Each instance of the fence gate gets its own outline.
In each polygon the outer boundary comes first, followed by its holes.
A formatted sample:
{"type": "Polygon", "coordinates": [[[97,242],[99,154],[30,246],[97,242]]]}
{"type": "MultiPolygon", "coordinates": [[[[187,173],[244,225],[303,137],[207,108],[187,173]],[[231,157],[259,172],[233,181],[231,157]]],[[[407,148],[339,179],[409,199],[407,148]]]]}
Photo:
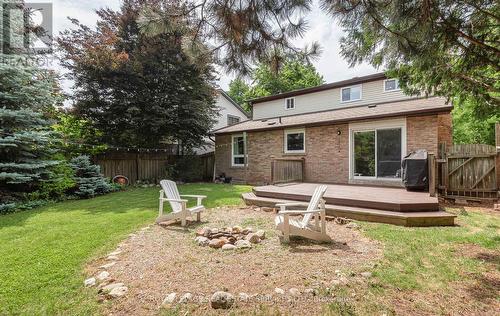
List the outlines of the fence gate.
{"type": "Polygon", "coordinates": [[[480,144],[451,145],[437,162],[440,162],[439,179],[439,184],[438,186],[440,193],[446,197],[453,198],[486,199],[496,199],[498,194],[496,163],[497,150],[495,146],[480,144]]]}

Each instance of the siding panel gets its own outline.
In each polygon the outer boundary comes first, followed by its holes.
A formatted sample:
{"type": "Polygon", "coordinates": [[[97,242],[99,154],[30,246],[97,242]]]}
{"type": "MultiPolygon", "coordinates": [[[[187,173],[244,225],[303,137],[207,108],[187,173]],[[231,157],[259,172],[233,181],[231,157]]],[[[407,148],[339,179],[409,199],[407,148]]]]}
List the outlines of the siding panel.
{"type": "Polygon", "coordinates": [[[295,110],[285,110],[285,98],[264,102],[253,104],[253,120],[283,116],[330,110],[352,106],[387,102],[399,100],[409,99],[414,97],[404,95],[402,91],[383,92],[384,80],[376,80],[378,81],[367,82],[362,84],[362,100],[345,103],[341,103],[340,98],[340,88],[332,89],[295,96],[295,110]]]}

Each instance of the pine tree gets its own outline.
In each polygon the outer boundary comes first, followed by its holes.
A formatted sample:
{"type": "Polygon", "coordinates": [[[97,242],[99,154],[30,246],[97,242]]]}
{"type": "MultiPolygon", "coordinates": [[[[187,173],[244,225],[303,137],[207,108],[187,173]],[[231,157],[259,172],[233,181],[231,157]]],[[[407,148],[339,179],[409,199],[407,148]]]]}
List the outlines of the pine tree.
{"type": "Polygon", "coordinates": [[[73,169],[75,173],[76,188],[75,194],[84,198],[89,198],[111,192],[113,188],[109,181],[100,174],[100,166],[92,164],[89,157],[84,155],[73,158],[70,163],[70,165],[73,169]]]}
{"type": "Polygon", "coordinates": [[[0,211],[7,209],[7,205],[12,206],[14,202],[22,198],[25,193],[34,191],[44,181],[49,180],[52,174],[51,167],[57,165],[58,161],[52,159],[55,151],[52,145],[56,139],[50,128],[50,122],[45,115],[57,102],[59,97],[55,89],[56,85],[53,76],[47,72],[29,64],[29,59],[24,56],[10,55],[0,55],[3,61],[0,65],[0,211]]]}

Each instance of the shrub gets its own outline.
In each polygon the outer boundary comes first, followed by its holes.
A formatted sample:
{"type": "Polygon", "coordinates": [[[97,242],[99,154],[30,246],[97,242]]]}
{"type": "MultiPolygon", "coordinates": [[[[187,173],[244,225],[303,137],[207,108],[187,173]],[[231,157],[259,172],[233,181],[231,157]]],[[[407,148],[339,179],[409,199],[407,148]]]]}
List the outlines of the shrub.
{"type": "Polygon", "coordinates": [[[84,155],[73,158],[70,163],[70,164],[75,174],[76,189],[74,193],[78,196],[84,198],[90,198],[99,195],[105,194],[115,190],[115,188],[109,181],[101,175],[99,166],[92,164],[89,157],[84,155]]]}
{"type": "Polygon", "coordinates": [[[41,200],[62,200],[66,198],[66,195],[76,184],[74,176],[75,174],[69,163],[62,154],[57,154],[54,159],[60,162],[58,164],[51,168],[51,175],[49,179],[41,183],[37,191],[29,194],[28,198],[30,201],[41,200]]]}

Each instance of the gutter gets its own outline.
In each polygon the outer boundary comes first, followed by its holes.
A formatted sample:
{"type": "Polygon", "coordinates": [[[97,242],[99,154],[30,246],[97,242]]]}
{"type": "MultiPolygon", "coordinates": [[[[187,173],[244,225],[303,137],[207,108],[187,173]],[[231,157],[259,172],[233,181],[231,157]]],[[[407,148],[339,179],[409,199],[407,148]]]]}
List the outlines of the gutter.
{"type": "MultiPolygon", "coordinates": [[[[341,123],[362,121],[370,119],[387,118],[403,116],[417,116],[420,114],[427,114],[429,115],[441,113],[450,113],[454,106],[442,107],[444,108],[434,109],[416,110],[412,111],[386,114],[373,115],[360,118],[353,118],[333,120],[318,122],[296,124],[284,125],[286,126],[278,125],[273,126],[244,130],[238,130],[234,131],[222,132],[213,131],[213,134],[218,135],[231,134],[235,133],[248,132],[255,132],[297,127],[312,127],[329,125],[341,123]]],[[[278,119],[276,118],[268,118],[271,119],[278,119]]]]}

